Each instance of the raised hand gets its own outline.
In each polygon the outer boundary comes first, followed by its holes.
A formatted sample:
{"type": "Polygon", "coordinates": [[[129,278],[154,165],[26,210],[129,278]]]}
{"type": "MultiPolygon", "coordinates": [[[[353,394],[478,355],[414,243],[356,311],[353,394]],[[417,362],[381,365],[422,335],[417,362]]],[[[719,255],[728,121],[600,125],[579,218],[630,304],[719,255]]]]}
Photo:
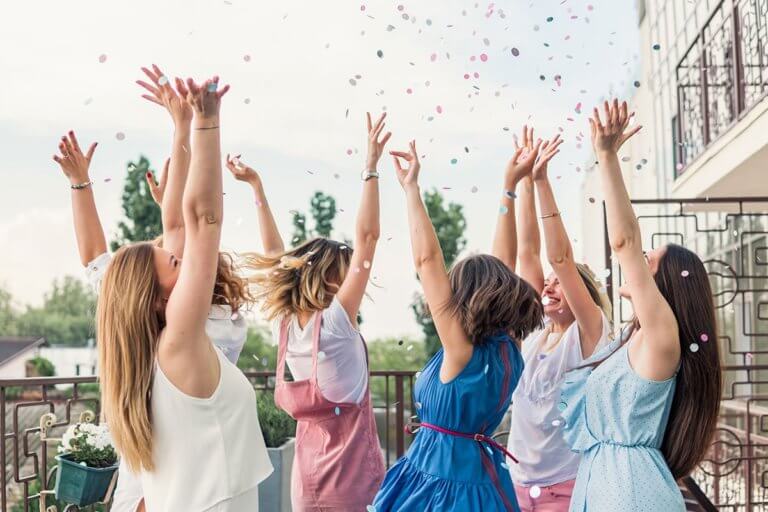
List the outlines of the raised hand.
{"type": "Polygon", "coordinates": [[[375,171],[379,160],[383,152],[384,147],[392,135],[388,132],[379,140],[381,134],[385,125],[384,120],[387,114],[383,113],[373,126],[370,113],[366,113],[367,128],[368,136],[368,150],[366,160],[366,170],[375,171]]]}
{"type": "Polygon", "coordinates": [[[83,155],[74,131],[70,130],[66,136],[62,136],[59,146],[60,155],[54,155],[53,160],[57,162],[61,167],[62,171],[72,184],[81,184],[90,181],[88,172],[91,160],[98,143],[92,143],[87,152],[83,155]]]}
{"type": "Polygon", "coordinates": [[[170,162],[170,157],[165,162],[163,172],[158,183],[155,182],[154,172],[148,171],[146,175],[146,179],[148,183],[151,195],[153,199],[158,205],[162,207],[162,202],[168,179],[168,173],[170,162]]]}
{"type": "Polygon", "coordinates": [[[549,141],[544,142],[541,146],[538,157],[534,164],[532,171],[532,177],[534,181],[542,180],[547,178],[547,173],[548,163],[555,155],[559,153],[559,147],[563,142],[558,133],[556,136],[549,141]]]}
{"type": "Polygon", "coordinates": [[[420,162],[417,153],[415,139],[409,143],[409,152],[395,151],[389,151],[393,158],[396,172],[398,180],[403,188],[406,189],[412,186],[418,186],[418,177],[420,169],[420,162]],[[408,163],[408,167],[403,168],[401,163],[401,159],[408,163]]]}
{"type": "Polygon", "coordinates": [[[590,120],[591,136],[594,149],[596,153],[607,152],[616,153],[626,141],[642,129],[641,125],[636,126],[628,130],[629,123],[634,113],[628,113],[628,106],[626,102],[619,103],[616,98],[611,103],[604,101],[604,108],[606,119],[605,123],[602,122],[598,108],[594,108],[593,116],[590,120]]]}
{"type": "Polygon", "coordinates": [[[229,154],[226,155],[226,165],[236,180],[252,184],[261,180],[257,172],[252,168],[244,164],[240,160],[240,154],[231,159],[229,154]]]}
{"type": "Polygon", "coordinates": [[[542,142],[539,138],[534,143],[534,130],[526,125],[523,129],[522,145],[516,139],[515,144],[516,150],[506,167],[505,178],[513,184],[515,184],[523,178],[531,174],[535,163],[538,157],[542,142]]]}
{"type": "Polygon", "coordinates": [[[181,79],[175,78],[176,91],[170,84],[170,81],[159,68],[159,67],[153,64],[151,70],[143,67],[142,70],[152,83],[148,83],[142,80],[137,80],[136,83],[152,94],[143,94],[142,97],[165,108],[170,113],[175,125],[188,124],[192,118],[192,109],[185,99],[188,94],[187,88],[181,79]]]}
{"type": "Polygon", "coordinates": [[[221,90],[218,90],[219,77],[215,76],[199,85],[190,78],[188,78],[186,83],[187,89],[186,101],[193,109],[197,117],[201,119],[211,119],[218,118],[221,99],[229,90],[229,85],[224,86],[221,90]]]}

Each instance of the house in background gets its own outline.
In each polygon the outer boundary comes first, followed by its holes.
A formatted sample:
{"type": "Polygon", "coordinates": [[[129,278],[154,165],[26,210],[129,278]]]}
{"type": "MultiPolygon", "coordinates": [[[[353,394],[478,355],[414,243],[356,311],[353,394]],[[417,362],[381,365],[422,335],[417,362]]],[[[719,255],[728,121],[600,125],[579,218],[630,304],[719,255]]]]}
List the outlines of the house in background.
{"type": "Polygon", "coordinates": [[[41,337],[11,337],[0,337],[0,379],[15,379],[27,377],[26,362],[39,355],[40,347],[45,344],[45,338],[41,337]]]}

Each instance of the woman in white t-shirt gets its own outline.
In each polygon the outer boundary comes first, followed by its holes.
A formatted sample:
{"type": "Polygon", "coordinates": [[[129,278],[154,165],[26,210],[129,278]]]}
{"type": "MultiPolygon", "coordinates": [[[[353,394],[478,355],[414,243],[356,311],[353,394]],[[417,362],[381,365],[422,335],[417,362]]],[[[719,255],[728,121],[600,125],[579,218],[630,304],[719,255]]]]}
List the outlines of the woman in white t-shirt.
{"type": "Polygon", "coordinates": [[[252,281],[267,318],[273,322],[273,333],[279,346],[275,402],[297,420],[297,436],[292,478],[292,505],[294,512],[365,510],[372,502],[384,475],[384,468],[368,386],[367,348],[357,328],[357,316],[369,278],[379,233],[379,197],[377,164],[391,133],[383,134],[385,114],[374,124],[368,114],[368,156],[362,176],[362,194],[357,220],[354,251],[346,244],[323,238],[315,238],[287,252],[271,217],[258,174],[235,158],[227,161],[235,177],[253,186],[265,253],[249,255],[247,265],[256,272],[252,281]],[[286,361],[293,378],[292,383],[283,379],[286,361]]]}
{"type": "MultiPolygon", "coordinates": [[[[601,292],[592,271],[585,265],[574,262],[572,248],[558,210],[547,176],[547,164],[559,151],[560,135],[547,142],[533,140],[533,129],[523,128],[522,145],[517,147],[516,157],[533,151],[538,156],[524,178],[519,180],[516,192],[509,186],[505,192],[508,197],[517,198],[519,214],[516,233],[512,219],[500,215],[494,247],[498,249],[498,256],[514,269],[517,258],[520,275],[542,294],[545,317],[545,328],[529,336],[523,343],[524,371],[513,395],[508,449],[520,462],[508,461],[521,511],[546,510],[552,512],[568,510],[571,494],[579,463],[579,455],[571,451],[561,434],[562,423],[558,408],[560,384],[566,371],[577,366],[608,338],[610,331],[610,303],[601,292]],[[538,195],[548,261],[554,270],[545,280],[540,257],[540,239],[534,194],[534,186],[538,195]]],[[[510,173],[517,167],[510,165],[504,183],[512,183],[510,173]]]]}

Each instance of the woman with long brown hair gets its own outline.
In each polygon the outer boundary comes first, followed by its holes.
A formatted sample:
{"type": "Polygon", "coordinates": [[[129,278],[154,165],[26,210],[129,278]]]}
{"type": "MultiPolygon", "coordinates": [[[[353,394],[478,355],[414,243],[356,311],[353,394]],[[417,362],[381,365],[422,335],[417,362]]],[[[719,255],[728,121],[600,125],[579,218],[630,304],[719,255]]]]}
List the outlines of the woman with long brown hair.
{"type": "Polygon", "coordinates": [[[560,405],[565,423],[563,434],[573,449],[582,455],[570,508],[573,512],[596,511],[686,510],[676,480],[689,474],[703,458],[709,447],[716,426],[722,382],[712,291],[703,262],[692,252],[678,245],[669,245],[644,253],[642,249],[642,235],[625,186],[617,153],[623,143],[640,130],[640,126],[628,129],[630,118],[626,103],[615,101],[605,104],[605,123],[596,108],[590,122],[593,145],[597,156],[606,206],[609,240],[626,280],[619,293],[631,301],[636,316],[621,335],[581,367],[566,375],[560,405]]]}
{"type": "Polygon", "coordinates": [[[258,510],[258,484],[263,476],[259,461],[265,454],[258,424],[254,389],[240,371],[213,345],[205,329],[216,280],[223,213],[221,169],[219,104],[228,87],[218,91],[218,76],[199,85],[188,79],[186,101],[193,107],[191,163],[182,203],[185,236],[183,260],[148,242],[126,245],[117,251],[103,278],[97,311],[97,329],[103,409],[117,449],[131,471],[139,471],[147,511],[181,510],[242,512],[258,510]]]}

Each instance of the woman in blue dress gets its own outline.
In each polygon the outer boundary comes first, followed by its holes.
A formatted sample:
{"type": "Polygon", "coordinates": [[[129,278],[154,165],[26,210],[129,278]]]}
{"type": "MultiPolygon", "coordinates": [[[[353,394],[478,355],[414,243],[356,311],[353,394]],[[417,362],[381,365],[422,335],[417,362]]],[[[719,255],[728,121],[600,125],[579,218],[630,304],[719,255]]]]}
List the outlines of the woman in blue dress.
{"type": "Polygon", "coordinates": [[[619,293],[631,301],[636,316],[619,338],[565,377],[560,406],[565,421],[564,434],[572,449],[582,454],[570,508],[571,512],[634,511],[682,511],[686,508],[676,481],[690,473],[702,459],[709,448],[716,424],[722,383],[712,293],[704,265],[694,253],[680,246],[666,245],[645,254],[642,250],[642,236],[625,187],[617,154],[622,144],[641,128],[628,129],[630,118],[626,104],[612,103],[605,102],[605,124],[596,109],[590,122],[593,143],[598,160],[606,207],[609,239],[626,280],[619,293]]]}
{"type": "MultiPolygon", "coordinates": [[[[519,278],[498,258],[486,255],[471,256],[455,264],[451,271],[447,272],[437,237],[422,200],[417,179],[420,167],[414,141],[407,152],[394,152],[396,173],[406,195],[414,262],[442,347],[427,364],[415,383],[414,404],[421,421],[419,430],[407,453],[389,470],[371,509],[379,512],[402,511],[493,511],[518,512],[518,507],[505,456],[505,449],[490,438],[507,409],[524,365],[517,343],[542,324],[543,309],[537,292],[523,280],[519,278]]],[[[525,160],[532,165],[535,155],[528,155],[525,160]]],[[[503,211],[510,216],[514,211],[503,211]]]]}

